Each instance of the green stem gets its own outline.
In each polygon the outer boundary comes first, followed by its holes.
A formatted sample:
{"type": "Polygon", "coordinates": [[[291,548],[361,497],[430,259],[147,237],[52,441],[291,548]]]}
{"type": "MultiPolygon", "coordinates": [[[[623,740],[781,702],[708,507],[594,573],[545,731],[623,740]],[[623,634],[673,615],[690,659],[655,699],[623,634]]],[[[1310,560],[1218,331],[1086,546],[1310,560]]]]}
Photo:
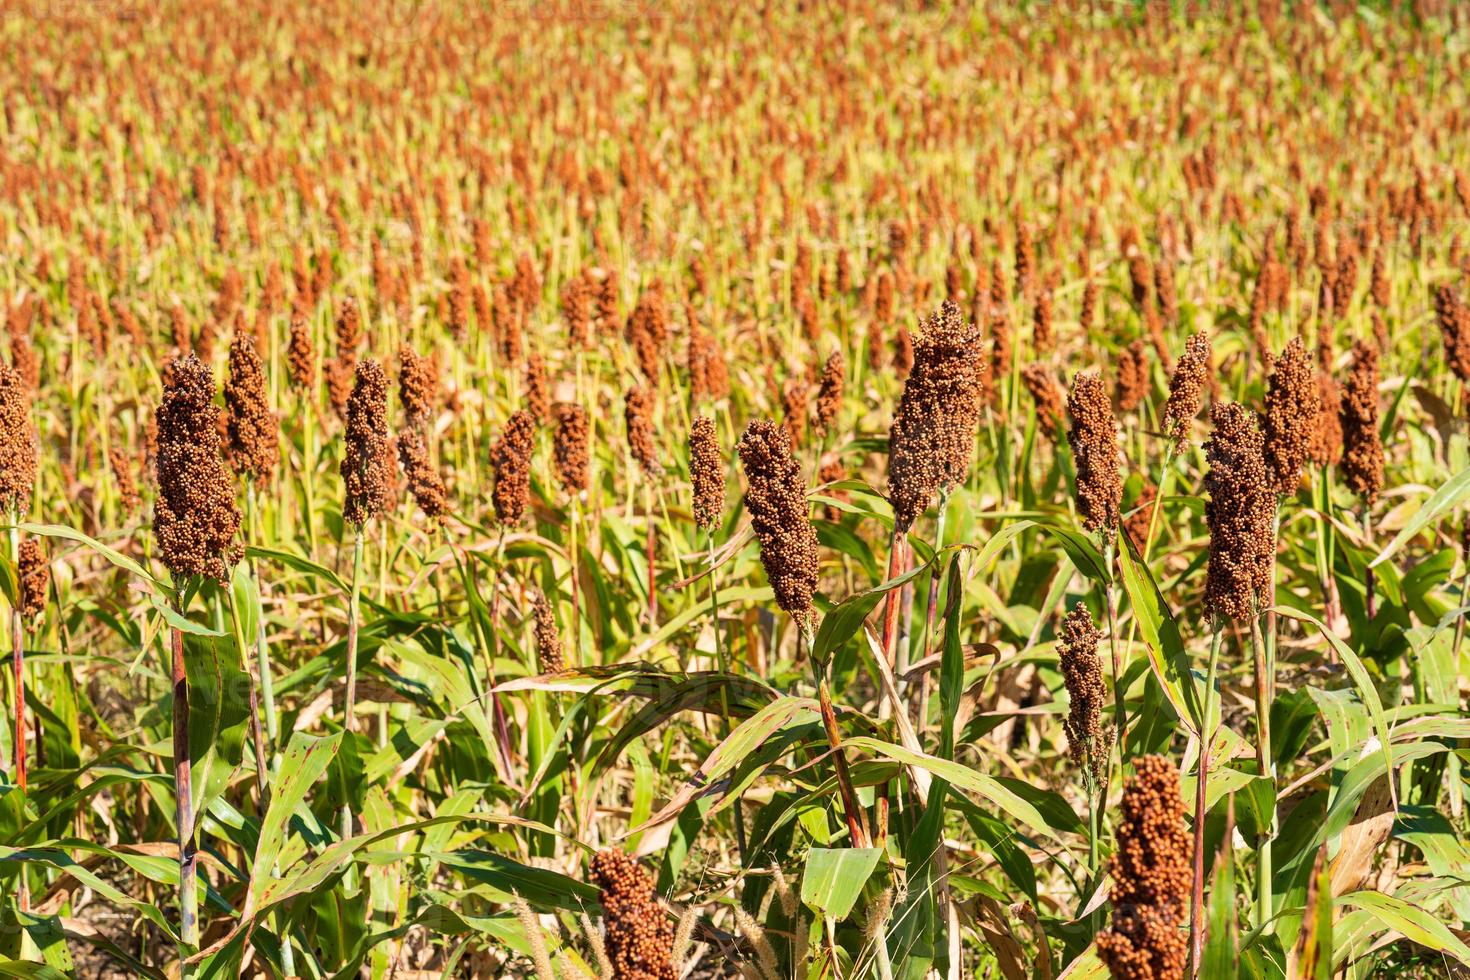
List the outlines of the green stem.
{"type": "Polygon", "coordinates": [[[1204,840],[1209,762],[1209,747],[1214,733],[1215,687],[1222,631],[1217,625],[1212,631],[1210,654],[1199,737],[1200,745],[1197,778],[1193,839],[1194,878],[1192,895],[1190,925],[1191,976],[1197,975],[1203,947],[1202,913],[1204,898],[1204,840]]]}
{"type": "Polygon", "coordinates": [[[1117,537],[1111,532],[1105,530],[1104,557],[1108,578],[1104,588],[1115,707],[1115,738],[1120,766],[1123,760],[1126,731],[1126,715],[1125,694],[1122,683],[1123,671],[1122,652],[1117,642],[1116,611],[1117,600],[1116,587],[1116,577],[1113,569],[1117,537]]]}
{"type": "MultiPolygon", "coordinates": [[[[359,610],[360,584],[363,556],[363,530],[361,526],[356,526],[353,535],[353,566],[350,591],[346,657],[346,666],[343,726],[349,735],[355,731],[356,669],[359,626],[359,610]]],[[[345,839],[351,836],[352,818],[350,805],[344,801],[340,816],[341,837],[345,839]]]]}
{"type": "MultiPolygon", "coordinates": [[[[707,539],[711,568],[708,574],[711,617],[717,663],[722,674],[726,674],[726,681],[721,681],[720,690],[722,729],[722,739],[728,738],[732,728],[728,701],[727,682],[732,670],[729,658],[721,636],[718,595],[714,567],[715,546],[714,527],[707,529],[707,539]]],[[[737,841],[737,848],[743,864],[746,856],[746,839],[742,806],[738,798],[732,808],[737,841]]]]}
{"type": "MultiPolygon", "coordinates": [[[[845,817],[852,846],[862,848],[869,847],[869,839],[862,811],[843,749],[827,676],[828,664],[813,659],[812,667],[817,679],[819,707],[828,741],[832,754],[845,817]]],[[[812,645],[811,627],[805,623],[799,623],[797,661],[812,645]]]]}
{"type": "MultiPolygon", "coordinates": [[[[178,953],[180,978],[188,978],[192,972],[184,960],[198,944],[196,853],[192,804],[192,780],[188,724],[189,716],[189,686],[185,663],[182,630],[170,628],[173,693],[173,753],[176,806],[176,823],[179,859],[180,946],[178,953]]],[[[175,611],[182,615],[181,591],[174,596],[175,611]]]]}
{"type": "MultiPolygon", "coordinates": [[[[27,787],[27,760],[25,714],[25,689],[24,632],[18,594],[10,609],[14,704],[13,753],[13,768],[15,784],[24,797],[27,787]]],[[[13,505],[10,509],[8,540],[11,566],[19,575],[19,508],[13,505]]],[[[28,911],[30,907],[28,880],[23,866],[19,878],[17,899],[20,911],[28,911]]],[[[44,765],[38,758],[38,765],[44,765]]]]}
{"type": "Polygon", "coordinates": [[[268,801],[268,757],[262,732],[258,708],[255,681],[248,664],[250,645],[245,636],[245,626],[232,583],[222,583],[222,589],[225,593],[229,610],[232,633],[240,665],[247,679],[250,714],[249,724],[256,765],[256,780],[259,802],[259,812],[263,817],[268,801]]]}
{"type": "MultiPolygon", "coordinates": [[[[1271,799],[1275,798],[1274,786],[1275,778],[1272,762],[1269,722],[1271,670],[1267,648],[1261,637],[1258,618],[1253,617],[1251,624],[1251,642],[1256,675],[1257,749],[1258,772],[1272,782],[1271,799]]],[[[1272,847],[1271,838],[1275,830],[1275,808],[1273,803],[1271,825],[1264,830],[1266,835],[1257,850],[1258,866],[1258,899],[1255,924],[1262,926],[1270,919],[1272,903],[1272,847]]]]}

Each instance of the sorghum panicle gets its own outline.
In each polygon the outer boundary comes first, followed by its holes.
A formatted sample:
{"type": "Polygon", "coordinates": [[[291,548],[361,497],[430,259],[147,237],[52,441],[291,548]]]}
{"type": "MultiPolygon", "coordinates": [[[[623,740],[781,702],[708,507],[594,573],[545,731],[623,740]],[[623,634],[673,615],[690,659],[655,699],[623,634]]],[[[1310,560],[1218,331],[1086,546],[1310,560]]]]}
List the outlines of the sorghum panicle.
{"type": "Polygon", "coordinates": [[[395,475],[393,471],[394,462],[388,442],[387,409],[387,380],[380,362],[366,358],[356,365],[354,384],[346,406],[346,425],[344,457],[339,467],[345,490],[343,519],[360,529],[370,519],[389,510],[395,475]]]}
{"type": "Polygon", "coordinates": [[[708,530],[718,526],[723,514],[726,486],[724,463],[718,446],[714,421],[709,416],[698,416],[692,423],[689,440],[689,463],[693,492],[693,512],[696,524],[700,529],[708,530]]]}
{"type": "Polygon", "coordinates": [[[1204,481],[1207,493],[1206,518],[1210,532],[1210,548],[1204,600],[1210,615],[1243,623],[1253,615],[1259,598],[1269,585],[1273,544],[1272,523],[1277,499],[1269,478],[1264,453],[1264,439],[1254,417],[1238,403],[1217,403],[1210,412],[1215,431],[1205,445],[1209,469],[1204,481]]]}
{"type": "Polygon", "coordinates": [[[1358,340],[1353,346],[1353,362],[1345,388],[1341,411],[1343,456],[1340,467],[1345,483],[1367,505],[1371,505],[1377,498],[1384,485],[1384,454],[1379,425],[1378,396],[1379,372],[1379,353],[1375,344],[1358,340]]]}
{"type": "Polygon", "coordinates": [[[675,980],[677,973],[672,962],[673,926],[656,897],[651,877],[635,860],[619,850],[605,850],[598,853],[591,862],[591,877],[601,891],[605,935],[604,941],[616,980],[675,980]]]}
{"type": "Polygon", "coordinates": [[[214,400],[216,390],[210,370],[193,353],[175,360],[156,416],[158,432],[157,475],[159,490],[155,503],[154,528],[164,563],[176,577],[199,576],[224,581],[243,552],[237,540],[242,520],[236,502],[233,483],[221,457],[219,410],[214,400]]]}
{"type": "Polygon", "coordinates": [[[905,385],[890,433],[888,485],[898,531],[907,531],[937,492],[951,488],[965,478],[973,453],[983,394],[984,368],[978,333],[964,318],[958,307],[946,301],[927,321],[916,350],[914,368],[905,385]]]}
{"type": "Polygon", "coordinates": [[[1087,769],[1095,779],[1100,778],[1107,766],[1110,733],[1100,722],[1101,711],[1107,700],[1102,665],[1097,649],[1101,636],[1086,605],[1079,602],[1064,619],[1058,644],[1059,666],[1069,698],[1069,710],[1064,725],[1070,756],[1075,766],[1087,769]]]}
{"type": "Polygon", "coordinates": [[[1107,393],[1098,371],[1077,373],[1068,400],[1068,411],[1073,422],[1067,436],[1074,457],[1077,501],[1084,527],[1090,531],[1101,531],[1110,539],[1118,524],[1122,487],[1119,471],[1118,429],[1107,393]]]}
{"type": "Polygon", "coordinates": [[[1110,928],[1099,933],[1096,942],[1099,955],[1117,980],[1182,980],[1189,950],[1186,935],[1180,928],[1186,916],[1193,881],[1191,840],[1186,824],[1177,768],[1161,755],[1138,758],[1134,774],[1125,784],[1121,805],[1122,819],[1117,828],[1117,850],[1112,860],[1112,919],[1110,928]]]}
{"type": "Polygon", "coordinates": [[[228,456],[236,473],[258,483],[268,481],[279,460],[278,421],[268,402],[263,364],[252,337],[247,334],[237,334],[231,342],[228,359],[228,374],[224,389],[227,412],[228,456]]]}
{"type": "Polygon", "coordinates": [[[513,524],[521,520],[529,502],[530,470],[535,438],[535,422],[529,412],[520,409],[510,416],[492,452],[492,465],[496,476],[492,497],[499,524],[513,524]]]}
{"type": "Polygon", "coordinates": [[[747,479],[746,507],[760,546],[760,557],[779,606],[801,625],[810,617],[819,570],[818,541],[809,517],[805,488],[800,467],[792,455],[789,433],[784,427],[768,420],[750,421],[737,448],[747,479]]]}
{"type": "Polygon", "coordinates": [[[1181,452],[1188,440],[1190,426],[1203,404],[1203,393],[1208,382],[1211,369],[1211,345],[1208,337],[1202,332],[1191,336],[1186,343],[1184,353],[1176,364],[1170,385],[1170,392],[1165,411],[1165,431],[1174,440],[1176,452],[1181,452]]]}
{"type": "Polygon", "coordinates": [[[1312,436],[1320,407],[1320,396],[1310,359],[1300,338],[1293,338],[1275,362],[1266,397],[1266,412],[1263,419],[1266,459],[1275,491],[1283,496],[1295,493],[1311,447],[1312,436]]]}

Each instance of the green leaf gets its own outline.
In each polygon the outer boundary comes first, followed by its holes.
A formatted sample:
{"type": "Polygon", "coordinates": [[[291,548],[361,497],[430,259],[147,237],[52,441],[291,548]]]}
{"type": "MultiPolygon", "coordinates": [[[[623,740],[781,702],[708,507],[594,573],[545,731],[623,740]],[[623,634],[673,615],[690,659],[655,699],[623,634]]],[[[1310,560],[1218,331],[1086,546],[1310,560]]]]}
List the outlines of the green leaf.
{"type": "Polygon", "coordinates": [[[674,818],[686,806],[698,797],[718,791],[716,781],[758,750],[769,737],[789,725],[809,723],[820,718],[815,700],[790,697],[782,697],[763,707],[757,713],[746,719],[709,755],[699,769],[689,777],[663,808],[642,825],[631,828],[624,836],[640,833],[674,818]]]}
{"type": "Polygon", "coordinates": [[[1229,841],[1225,841],[1216,860],[1215,878],[1208,905],[1208,940],[1203,950],[1199,975],[1214,980],[1234,980],[1238,976],[1239,956],[1238,943],[1239,939],[1234,907],[1235,899],[1234,869],[1229,841]]]}
{"type": "Polygon", "coordinates": [[[903,764],[923,769],[959,788],[970,791],[1032,829],[1049,837],[1059,838],[1059,834],[1035,806],[993,778],[960,763],[913,751],[868,737],[855,737],[845,741],[843,745],[854,751],[866,751],[885,756],[903,764]]]}
{"type": "Polygon", "coordinates": [[[72,974],[75,967],[65,936],[62,923],[58,916],[41,916],[17,910],[15,914],[26,936],[39,952],[42,959],[46,965],[66,975],[72,974]]]}
{"type": "Polygon", "coordinates": [[[150,599],[153,608],[158,611],[168,625],[184,633],[205,637],[222,637],[226,635],[224,632],[210,628],[187,618],[174,609],[171,605],[158,595],[154,595],[150,599]]]}
{"type": "Polygon", "coordinates": [[[1085,576],[1099,583],[1105,584],[1111,580],[1111,572],[1102,556],[1089,538],[1073,529],[1054,524],[1038,523],[1037,528],[1049,536],[1062,548],[1079,572],[1085,576]]]}
{"type": "Polygon", "coordinates": [[[269,807],[263,819],[252,863],[252,874],[247,913],[258,903],[266,885],[277,873],[277,860],[284,839],[287,822],[304,799],[308,791],[323,774],[340,747],[343,733],[339,732],[323,737],[314,737],[301,732],[294,732],[280,759],[279,773],[275,778],[269,807]]]}
{"type": "Polygon", "coordinates": [[[1406,543],[1444,515],[1452,510],[1470,495],[1470,468],[1466,468],[1453,476],[1438,489],[1370,563],[1368,567],[1372,568],[1386,561],[1406,543]]]}
{"type": "Polygon", "coordinates": [[[250,703],[250,678],[238,665],[233,643],[223,638],[185,634],[183,638],[185,663],[189,686],[189,725],[193,810],[197,822],[212,800],[224,791],[233,772],[242,763],[250,703]]]}
{"type": "Polygon", "coordinates": [[[1317,628],[1333,647],[1348,671],[1368,711],[1372,725],[1379,742],[1387,771],[1391,774],[1393,765],[1390,733],[1379,694],[1365,666],[1355,652],[1322,622],[1309,613],[1277,605],[1276,610],[1279,615],[1309,623],[1317,628]]]}
{"type": "Polygon", "coordinates": [[[1403,935],[1410,940],[1439,954],[1451,956],[1464,966],[1470,967],[1470,948],[1445,925],[1424,909],[1408,903],[1399,898],[1375,891],[1358,891],[1339,897],[1336,902],[1368,911],[1383,925],[1403,935]]]}
{"type": "Polygon", "coordinates": [[[1177,715],[1188,724],[1196,736],[1203,726],[1203,712],[1196,684],[1178,625],[1148,567],[1140,560],[1127,536],[1122,535],[1126,542],[1118,554],[1123,581],[1146,647],[1150,668],[1177,715]]]}
{"type": "Polygon", "coordinates": [[[959,561],[954,561],[949,568],[939,682],[941,729],[940,756],[947,759],[954,758],[955,728],[963,694],[964,672],[964,656],[960,638],[960,611],[963,595],[963,581],[959,561]]]}
{"type": "Polygon", "coordinates": [[[824,616],[814,638],[811,656],[817,662],[823,662],[839,647],[858,632],[884,595],[916,579],[925,573],[933,563],[956,546],[952,546],[929,561],[919,565],[900,575],[886,581],[874,588],[848,597],[824,616]]]}
{"type": "Polygon", "coordinates": [[[24,533],[69,540],[83,544],[116,566],[122,568],[146,582],[155,590],[165,590],[166,586],[135,560],[81,532],[62,525],[48,525],[29,523],[21,523],[18,528],[24,533]]]}
{"type": "Polygon", "coordinates": [[[0,846],[0,864],[45,864],[67,874],[105,899],[120,907],[134,911],[156,926],[169,941],[177,942],[178,938],[167,918],[157,906],[131,898],[116,887],[62,850],[46,848],[19,848],[0,846]]]}
{"type": "Polygon", "coordinates": [[[801,888],[801,899],[804,904],[831,920],[838,921],[845,919],[852,909],[882,855],[879,848],[812,848],[808,853],[801,888]]]}
{"type": "Polygon", "coordinates": [[[333,586],[338,592],[346,593],[350,591],[348,584],[334,571],[302,555],[286,550],[251,545],[246,548],[247,557],[254,559],[263,559],[280,564],[306,574],[322,578],[333,586]]]}
{"type": "Polygon", "coordinates": [[[0,976],[6,977],[27,978],[34,980],[68,980],[69,974],[50,965],[16,960],[0,960],[0,976]]]}

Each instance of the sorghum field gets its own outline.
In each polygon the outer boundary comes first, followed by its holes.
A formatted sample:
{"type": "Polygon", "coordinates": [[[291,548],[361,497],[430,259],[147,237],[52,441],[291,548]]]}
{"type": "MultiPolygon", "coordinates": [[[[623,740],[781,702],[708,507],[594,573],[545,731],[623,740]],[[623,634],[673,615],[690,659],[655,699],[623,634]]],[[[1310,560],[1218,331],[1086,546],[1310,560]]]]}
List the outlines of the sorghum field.
{"type": "Polygon", "coordinates": [[[1179,980],[1470,976],[1470,720],[1463,706],[1470,504],[1470,8],[1454,3],[981,2],[598,0],[318,0],[18,0],[0,15],[0,310],[0,583],[7,622],[0,756],[0,977],[354,978],[1179,980]]]}

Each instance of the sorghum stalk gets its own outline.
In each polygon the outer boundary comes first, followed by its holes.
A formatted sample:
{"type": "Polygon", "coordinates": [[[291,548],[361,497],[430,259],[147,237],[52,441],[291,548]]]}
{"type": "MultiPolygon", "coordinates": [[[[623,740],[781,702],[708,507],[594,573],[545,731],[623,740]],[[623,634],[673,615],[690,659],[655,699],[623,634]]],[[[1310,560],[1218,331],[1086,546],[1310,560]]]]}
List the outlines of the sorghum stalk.
{"type": "MultiPolygon", "coordinates": [[[[228,588],[229,570],[243,555],[236,539],[241,525],[233,485],[221,459],[217,408],[214,404],[215,387],[210,370],[191,354],[174,361],[156,417],[159,432],[157,466],[159,493],[155,501],[154,530],[164,562],[172,574],[175,612],[183,616],[183,599],[197,579],[211,578],[228,588]]],[[[198,945],[195,821],[192,805],[189,733],[189,689],[182,631],[171,626],[172,677],[174,689],[173,732],[176,808],[180,872],[179,893],[181,916],[180,976],[188,976],[187,950],[198,945]]]]}
{"type": "Polygon", "coordinates": [[[1104,587],[1114,699],[1115,721],[1115,740],[1121,767],[1126,733],[1126,708],[1122,680],[1123,672],[1121,651],[1117,643],[1116,609],[1117,603],[1116,576],[1114,565],[1116,538],[1111,535],[1104,545],[1104,561],[1108,577],[1104,587]]]}
{"type": "MultiPolygon", "coordinates": [[[[24,796],[27,786],[27,760],[25,714],[25,687],[23,626],[19,584],[17,583],[17,594],[11,608],[11,633],[14,701],[13,755],[15,784],[24,796]]],[[[11,506],[9,514],[10,526],[8,536],[11,564],[19,577],[20,561],[19,532],[18,528],[19,514],[17,506],[11,506]]],[[[18,888],[18,906],[21,911],[30,911],[28,879],[22,866],[18,888]]]]}
{"type": "Polygon", "coordinates": [[[1204,871],[1204,839],[1209,761],[1209,748],[1214,732],[1211,724],[1215,701],[1215,686],[1222,633],[1221,624],[1216,623],[1211,633],[1211,644],[1203,706],[1197,779],[1195,815],[1193,831],[1193,888],[1191,898],[1190,931],[1191,974],[1198,972],[1204,939],[1202,926],[1204,871]]]}
{"type": "MultiPolygon", "coordinates": [[[[813,670],[818,687],[818,697],[824,728],[833,756],[846,821],[853,847],[868,848],[869,840],[864,813],[856,792],[843,748],[828,681],[828,662],[813,662],[813,670]]],[[[798,630],[799,644],[797,659],[807,650],[812,648],[813,639],[809,625],[803,623],[798,630]]]]}
{"type": "MultiPolygon", "coordinates": [[[[355,714],[357,661],[360,603],[360,586],[364,546],[362,525],[356,525],[353,532],[353,564],[349,596],[343,726],[347,733],[355,732],[355,714]]],[[[340,826],[343,839],[351,836],[352,822],[350,806],[344,803],[340,815],[340,826]]]]}
{"type": "MultiPolygon", "coordinates": [[[[921,660],[929,657],[931,640],[936,618],[936,607],[938,603],[940,579],[937,562],[934,572],[930,577],[921,660]]],[[[947,512],[950,493],[948,487],[941,487],[938,496],[936,519],[934,552],[936,556],[944,546],[947,512]]]]}
{"type": "MultiPolygon", "coordinates": [[[[275,708],[270,658],[264,623],[263,605],[258,614],[255,640],[260,681],[261,710],[265,717],[266,738],[270,753],[268,765],[272,777],[279,772],[278,720],[275,708]]],[[[277,913],[276,918],[281,938],[280,950],[283,972],[287,977],[295,974],[294,953],[283,913],[277,913]]],[[[247,524],[253,536],[259,534],[258,511],[254,481],[247,481],[247,524]]],[[[265,807],[267,787],[261,786],[262,813],[265,807]]],[[[258,568],[252,564],[251,573],[256,576],[257,586],[259,590],[258,568]]],[[[277,873],[277,868],[273,864],[271,874],[277,873]]],[[[262,765],[259,757],[256,765],[262,765]]]]}
{"type": "MultiPolygon", "coordinates": [[[[179,867],[180,938],[186,948],[198,946],[196,851],[194,838],[189,729],[189,689],[184,656],[183,632],[175,626],[170,628],[170,640],[173,693],[173,746],[179,867]]],[[[174,611],[182,615],[181,587],[175,582],[174,611]]],[[[185,963],[186,953],[182,948],[179,953],[180,976],[187,977],[191,974],[185,963]]]]}
{"type": "MultiPolygon", "coordinates": [[[[257,627],[255,641],[260,679],[260,691],[267,739],[271,750],[271,766],[273,774],[278,765],[278,735],[279,721],[276,714],[269,647],[266,638],[263,609],[257,619],[257,627]]],[[[255,485],[251,480],[247,485],[247,523],[253,535],[259,536],[260,526],[255,485]]],[[[259,588],[258,568],[252,564],[252,573],[255,577],[259,588]]]]}
{"type": "Polygon", "coordinates": [[[251,642],[246,639],[242,612],[236,599],[233,583],[228,583],[223,589],[228,606],[233,638],[242,667],[249,681],[250,730],[256,765],[256,782],[259,801],[259,812],[263,816],[268,803],[268,755],[261,727],[254,681],[251,677],[248,660],[251,642]]]}
{"type": "MultiPolygon", "coordinates": [[[[719,613],[719,604],[714,565],[715,561],[715,529],[711,525],[706,534],[710,566],[707,576],[709,581],[709,597],[713,635],[717,663],[721,672],[728,678],[731,674],[731,663],[725,645],[722,641],[719,613]]],[[[733,808],[737,848],[743,863],[746,853],[746,839],[742,806],[738,798],[733,808]]],[[[722,737],[728,738],[732,729],[726,682],[722,682],[720,689],[722,717],[722,737]]]]}
{"type": "MultiPolygon", "coordinates": [[[[1272,781],[1272,791],[1274,799],[1275,775],[1272,761],[1269,715],[1271,702],[1270,681],[1272,675],[1269,653],[1261,635],[1259,618],[1253,616],[1250,625],[1251,642],[1256,679],[1256,709],[1258,720],[1257,755],[1259,774],[1272,781]]],[[[1256,913],[1256,924],[1263,927],[1270,918],[1273,901],[1272,868],[1272,840],[1275,830],[1275,808],[1273,804],[1272,811],[1272,826],[1266,828],[1267,837],[1260,841],[1257,851],[1258,867],[1258,899],[1256,913]]]]}
{"type": "MultiPolygon", "coordinates": [[[[930,654],[930,646],[935,629],[940,585],[940,569],[937,561],[930,579],[921,659],[927,659],[930,654]]],[[[950,488],[940,487],[937,509],[934,552],[936,556],[944,546],[948,505],[951,493],[950,488]]],[[[918,712],[915,721],[921,735],[927,715],[925,707],[929,702],[932,671],[925,671],[921,678],[917,703],[918,712]]],[[[905,676],[895,677],[895,684],[901,695],[905,692],[908,682],[905,676]]]]}

